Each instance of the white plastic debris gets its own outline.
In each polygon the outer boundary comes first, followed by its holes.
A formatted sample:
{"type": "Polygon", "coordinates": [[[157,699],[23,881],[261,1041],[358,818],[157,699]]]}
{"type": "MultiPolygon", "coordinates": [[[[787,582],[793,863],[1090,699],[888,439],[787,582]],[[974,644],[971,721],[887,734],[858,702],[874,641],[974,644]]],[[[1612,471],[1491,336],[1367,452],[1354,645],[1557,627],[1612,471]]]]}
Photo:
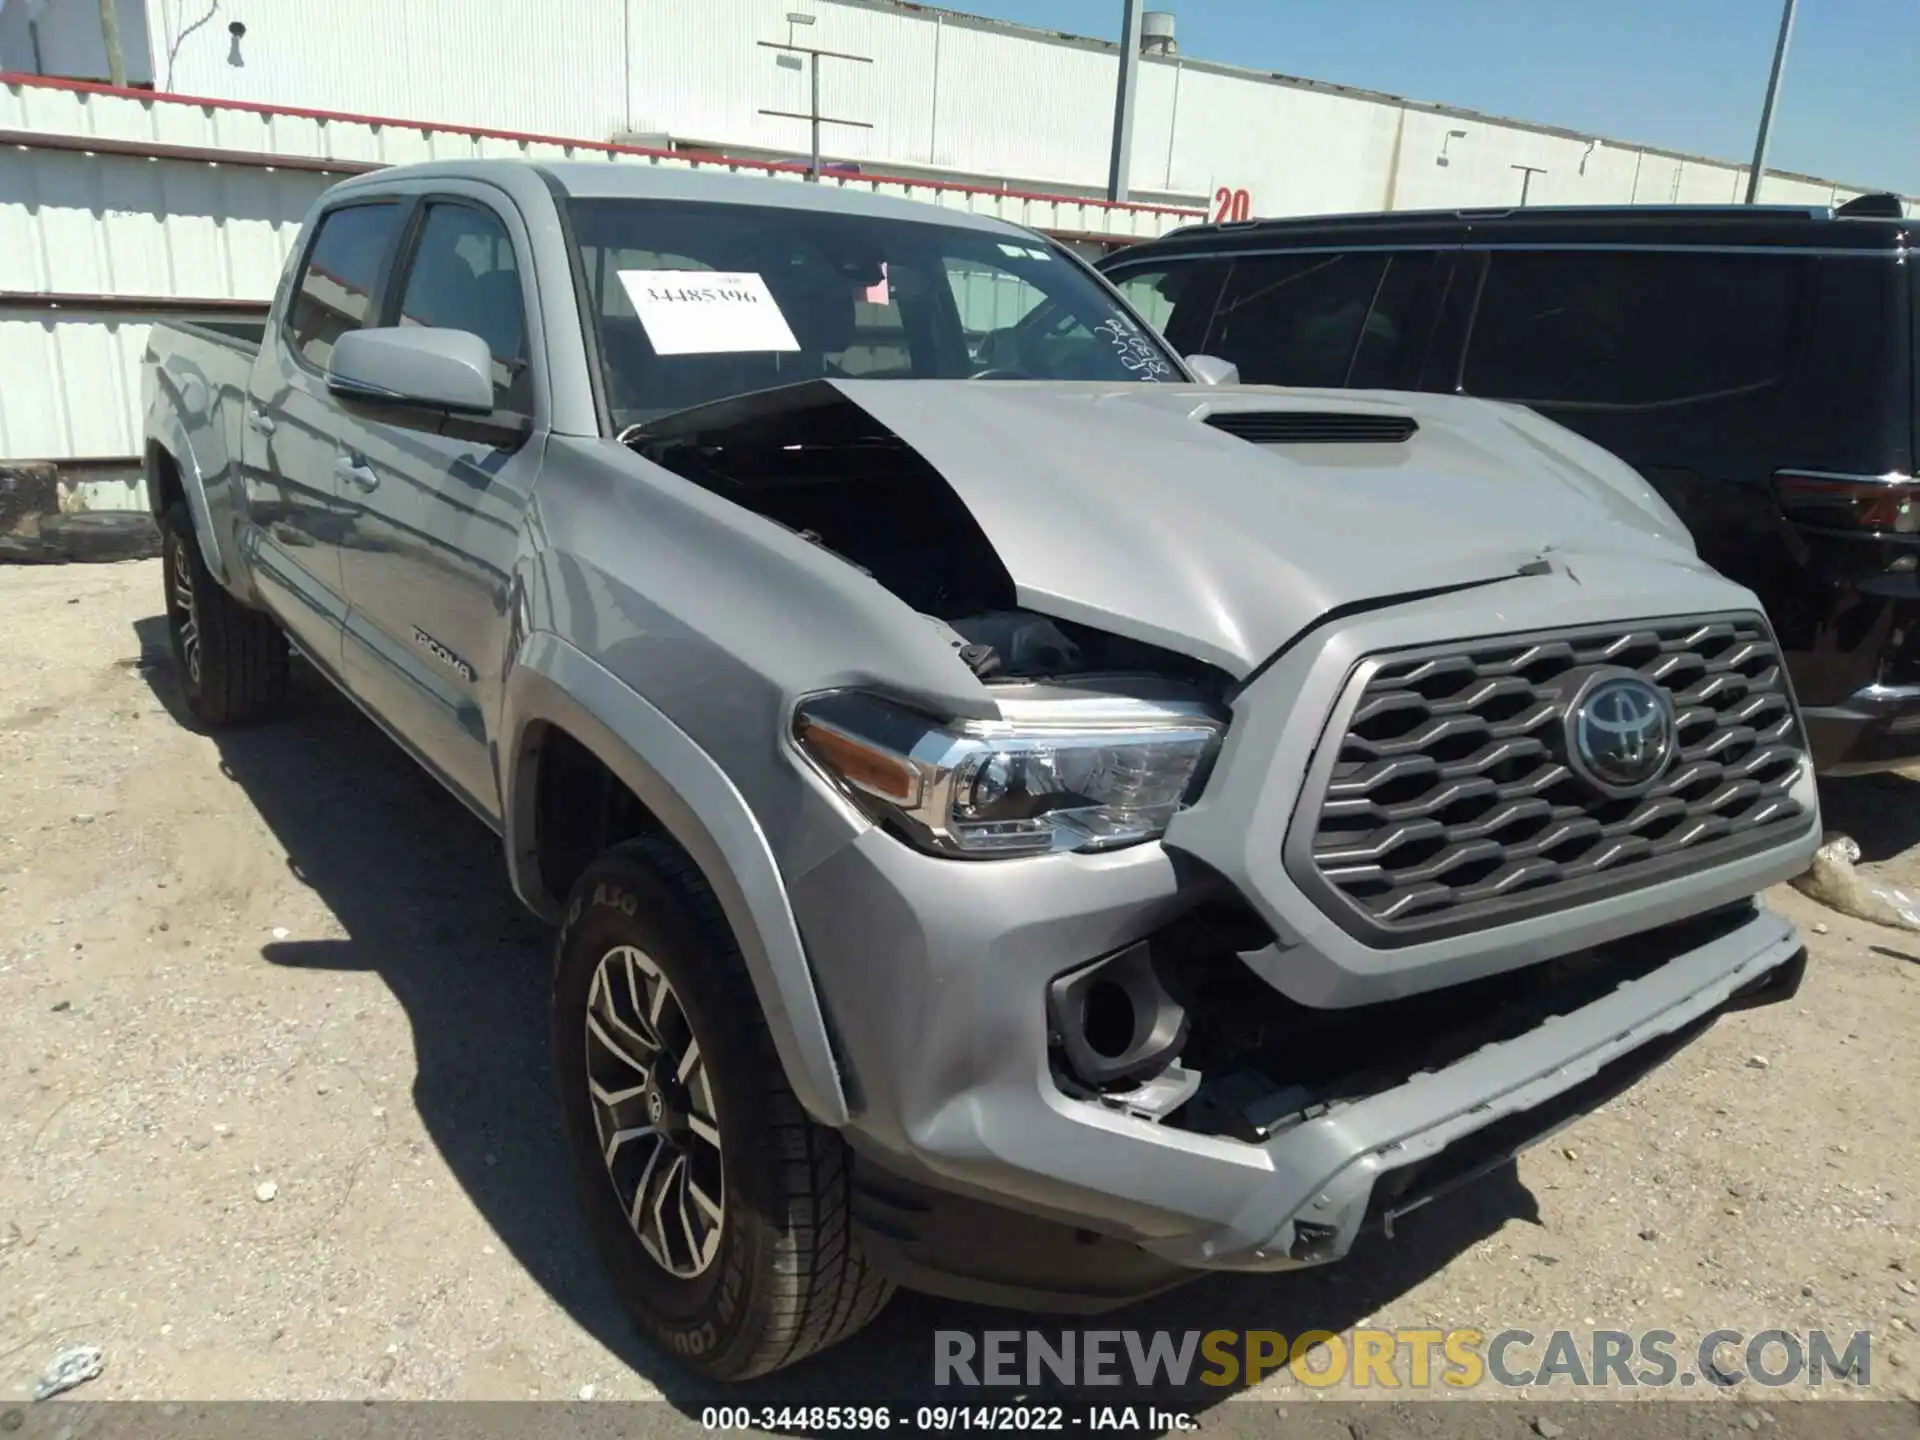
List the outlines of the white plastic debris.
{"type": "Polygon", "coordinates": [[[272,938],[277,941],[283,941],[289,938],[291,932],[285,927],[277,926],[272,928],[271,933],[272,938]]]}
{"type": "Polygon", "coordinates": [[[1861,853],[1856,842],[1844,835],[1834,835],[1815,852],[1811,867],[1793,882],[1804,894],[1844,914],[1889,927],[1920,932],[1920,901],[1906,891],[1855,869],[1861,853]]]}
{"type": "Polygon", "coordinates": [[[35,1387],[34,1400],[43,1401],[97,1378],[104,1370],[104,1351],[97,1346],[74,1346],[59,1352],[48,1365],[35,1387]]]}
{"type": "Polygon", "coordinates": [[[262,1203],[272,1202],[277,1196],[277,1184],[269,1179],[257,1185],[254,1192],[256,1200],[262,1203]]]}

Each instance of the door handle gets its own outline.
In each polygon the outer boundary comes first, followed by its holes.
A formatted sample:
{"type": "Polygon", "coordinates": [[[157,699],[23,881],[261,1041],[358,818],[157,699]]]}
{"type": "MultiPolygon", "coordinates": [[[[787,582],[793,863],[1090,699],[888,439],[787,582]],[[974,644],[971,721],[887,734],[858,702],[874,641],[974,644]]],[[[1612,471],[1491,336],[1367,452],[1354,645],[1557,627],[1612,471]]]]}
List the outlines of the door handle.
{"type": "Polygon", "coordinates": [[[275,422],[257,407],[250,407],[246,413],[246,422],[249,428],[263,435],[272,435],[275,431],[275,422]]]}
{"type": "Polygon", "coordinates": [[[341,455],[335,460],[333,469],[336,478],[351,482],[363,490],[372,490],[379,485],[379,476],[370,466],[347,455],[341,455]]]}

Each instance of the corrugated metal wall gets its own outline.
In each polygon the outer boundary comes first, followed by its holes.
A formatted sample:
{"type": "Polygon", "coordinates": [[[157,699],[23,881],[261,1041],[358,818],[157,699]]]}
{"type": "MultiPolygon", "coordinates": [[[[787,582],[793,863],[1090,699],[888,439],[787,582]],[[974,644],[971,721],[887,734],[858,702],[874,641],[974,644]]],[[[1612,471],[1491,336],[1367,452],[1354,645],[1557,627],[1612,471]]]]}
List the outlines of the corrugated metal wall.
{"type": "MultiPolygon", "coordinates": [[[[140,449],[138,364],[154,312],[184,306],[186,313],[270,298],[308,206],[330,182],[375,164],[472,157],[581,158],[680,166],[703,162],[583,144],[333,116],[303,115],[15,81],[0,86],[0,131],[13,140],[0,154],[0,457],[67,459],[130,456],[140,449]]],[[[1150,236],[1196,217],[1191,212],[865,177],[828,181],[1006,219],[1065,236],[1150,236]]]]}
{"type": "MultiPolygon", "coordinates": [[[[759,115],[762,109],[807,110],[807,79],[755,42],[789,40],[870,57],[874,63],[822,62],[822,112],[872,128],[826,127],[827,152],[856,161],[932,167],[1038,187],[1097,191],[1106,178],[1116,60],[1111,46],[880,0],[543,0],[538,7],[509,0],[332,0],[325,28],[275,0],[224,0],[217,23],[191,25],[206,11],[193,0],[148,0],[157,83],[185,92],[606,139],[621,129],[794,154],[807,148],[807,123],[759,115]],[[249,26],[236,54],[224,26],[235,18],[249,26]],[[793,28],[783,17],[792,9],[815,13],[817,24],[793,28]]],[[[1136,190],[1205,198],[1221,187],[1247,189],[1255,215],[1402,208],[1517,204],[1524,165],[1543,170],[1527,181],[1529,203],[1726,202],[1745,193],[1742,165],[1689,158],[1241,70],[1187,56],[1143,62],[1131,171],[1136,190]]],[[[1858,190],[1773,176],[1762,187],[1766,201],[1828,203],[1858,190]]]]}
{"type": "Polygon", "coordinates": [[[50,150],[12,150],[6,154],[0,189],[0,291],[163,297],[259,299],[270,295],[306,209],[331,176],[289,170],[168,162],[116,155],[85,156],[50,150]]]}
{"type": "Polygon", "coordinates": [[[623,59],[627,44],[622,0],[328,0],[321,9],[280,0],[147,0],[156,89],[277,105],[322,108],[447,124],[457,123],[605,140],[624,124],[623,59]],[[236,21],[247,29],[236,42],[227,28],[236,21]]]}
{"type": "Polygon", "coordinates": [[[140,317],[31,315],[0,311],[0,457],[51,459],[129,457],[142,450],[138,386],[139,364],[151,322],[140,317]]]}

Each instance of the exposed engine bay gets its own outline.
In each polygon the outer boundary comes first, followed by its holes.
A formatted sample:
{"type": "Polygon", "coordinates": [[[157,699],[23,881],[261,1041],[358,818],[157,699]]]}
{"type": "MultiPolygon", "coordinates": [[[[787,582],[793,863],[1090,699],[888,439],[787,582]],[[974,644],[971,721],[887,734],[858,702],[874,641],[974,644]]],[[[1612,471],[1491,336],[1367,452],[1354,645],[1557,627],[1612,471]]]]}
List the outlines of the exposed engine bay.
{"type": "Polygon", "coordinates": [[[1015,586],[995,549],[953,488],[915,449],[858,406],[846,401],[827,407],[768,409],[763,395],[757,413],[734,419],[741,402],[730,401],[671,416],[627,437],[633,449],[670,471],[782,526],[854,566],[933,622],[950,645],[981,681],[1146,673],[1198,683],[1215,692],[1226,678],[1211,666],[1164,649],[1017,607],[1015,586]]]}

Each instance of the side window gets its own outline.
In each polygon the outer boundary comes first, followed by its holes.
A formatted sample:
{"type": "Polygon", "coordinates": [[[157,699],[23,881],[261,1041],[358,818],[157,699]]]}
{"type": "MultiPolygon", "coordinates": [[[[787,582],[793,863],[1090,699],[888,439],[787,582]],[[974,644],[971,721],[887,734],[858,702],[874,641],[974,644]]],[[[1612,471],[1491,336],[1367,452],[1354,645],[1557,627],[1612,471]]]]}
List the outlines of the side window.
{"type": "MultiPolygon", "coordinates": [[[[1044,292],[1013,272],[980,259],[944,256],[945,271],[969,346],[976,349],[992,332],[1010,330],[1046,299],[1044,292]]],[[[1060,320],[1065,328],[1078,325],[1070,315],[1061,314],[1060,320]]]]}
{"type": "Polygon", "coordinates": [[[1778,382],[1785,374],[1800,262],[1786,257],[1671,254],[1555,254],[1496,253],[1491,257],[1467,351],[1463,383],[1467,393],[1516,401],[1624,406],[1668,404],[1712,397],[1778,382]]]}
{"type": "Polygon", "coordinates": [[[499,218],[481,208],[461,203],[430,203],[409,263],[396,324],[462,329],[485,339],[492,356],[496,406],[524,414],[531,413],[532,403],[523,294],[512,243],[499,218]]]}
{"type": "MultiPolygon", "coordinates": [[[[1116,314],[1091,327],[1070,309],[1049,299],[1048,293],[1013,269],[976,256],[944,256],[945,271],[973,364],[982,369],[1004,370],[1033,378],[1066,380],[1107,378],[1115,356],[1128,371],[1170,380],[1173,371],[1132,321],[1116,314]]],[[[1001,244],[998,249],[1028,263],[1066,265],[1041,248],[1001,244]]]]}
{"type": "Polygon", "coordinates": [[[1189,272],[1183,269],[1178,271],[1152,270],[1130,275],[1116,283],[1116,287],[1131,307],[1158,330],[1165,335],[1178,303],[1180,285],[1189,272]]]}
{"type": "Polygon", "coordinates": [[[1393,256],[1379,285],[1356,348],[1345,384],[1353,388],[1416,389],[1420,383],[1420,371],[1431,335],[1435,297],[1432,292],[1444,261],[1435,252],[1409,252],[1393,256]]]}
{"type": "Polygon", "coordinates": [[[1256,257],[1235,261],[1204,347],[1207,352],[1235,363],[1248,383],[1336,387],[1345,386],[1387,266],[1386,256],[1369,254],[1256,257]]]}
{"type": "Polygon", "coordinates": [[[1911,258],[1899,268],[1906,273],[1901,277],[1907,289],[1911,314],[1911,327],[1909,339],[1909,361],[1912,402],[1910,411],[1911,441],[1916,466],[1920,468],[1920,278],[1915,277],[1916,263],[1911,258]]]}
{"type": "Polygon", "coordinates": [[[1189,354],[1201,352],[1225,265],[1218,261],[1196,260],[1126,274],[1113,282],[1131,307],[1154,326],[1177,351],[1189,354]]]}
{"type": "Polygon", "coordinates": [[[338,336],[370,324],[374,292],[398,230],[401,207],[391,201],[348,206],[325,213],[293,290],[286,325],[288,342],[310,366],[325,368],[338,336]]]}

